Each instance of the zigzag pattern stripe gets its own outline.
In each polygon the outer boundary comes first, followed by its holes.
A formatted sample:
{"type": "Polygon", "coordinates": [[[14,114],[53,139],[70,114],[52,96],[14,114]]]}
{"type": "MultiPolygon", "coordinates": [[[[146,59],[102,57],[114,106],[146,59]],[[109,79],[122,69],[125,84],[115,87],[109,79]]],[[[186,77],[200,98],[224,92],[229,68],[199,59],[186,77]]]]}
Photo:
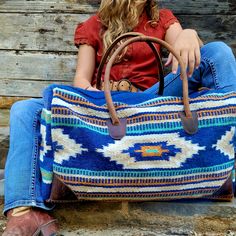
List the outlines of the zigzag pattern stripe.
{"type": "MultiPolygon", "coordinates": [[[[179,122],[165,122],[163,123],[158,123],[152,124],[148,123],[143,125],[141,123],[140,125],[136,127],[133,125],[129,127],[128,125],[127,130],[126,134],[128,135],[137,134],[143,133],[142,134],[153,132],[160,132],[175,131],[182,130],[183,128],[182,124],[179,122]]],[[[58,126],[77,127],[79,124],[80,128],[86,128],[97,132],[101,134],[106,135],[108,134],[108,130],[107,127],[102,127],[104,128],[97,127],[94,125],[90,125],[81,121],[82,120],[76,120],[76,121],[73,119],[69,121],[70,118],[65,118],[67,119],[66,123],[65,120],[61,119],[54,118],[52,124],[54,127],[58,126]]],[[[225,118],[221,118],[223,119],[218,118],[214,119],[202,120],[199,121],[199,128],[206,128],[216,126],[223,126],[230,125],[236,123],[236,117],[229,117],[225,118]]]]}
{"type": "MultiPolygon", "coordinates": [[[[55,106],[52,110],[54,116],[59,118],[63,117],[67,117],[76,118],[92,124],[98,124],[102,126],[104,126],[106,122],[106,119],[96,118],[98,117],[89,116],[87,113],[86,115],[76,111],[72,111],[72,110],[66,107],[57,107],[55,106]]],[[[165,114],[161,113],[154,113],[156,114],[150,113],[139,113],[138,115],[132,116],[127,118],[127,124],[131,124],[139,122],[148,121],[159,120],[157,121],[168,120],[172,120],[179,119],[179,115],[178,112],[173,112],[169,113],[165,113],[165,114]],[[158,118],[157,115],[158,114],[158,118]]],[[[208,109],[199,110],[197,113],[199,118],[204,118],[219,116],[226,116],[229,114],[235,114],[236,108],[233,106],[225,107],[217,110],[213,109],[212,110],[208,109]]],[[[46,119],[51,116],[51,112],[45,113],[43,114],[45,118],[46,119]]]]}
{"type": "MultiPolygon", "coordinates": [[[[157,112],[164,113],[173,113],[181,111],[183,111],[183,104],[176,105],[172,104],[168,104],[170,105],[162,105],[155,107],[146,107],[140,108],[137,106],[132,106],[128,105],[121,109],[117,109],[118,114],[120,118],[129,117],[136,115],[141,113],[159,113],[157,112]]],[[[71,110],[75,112],[82,114],[80,115],[90,114],[90,116],[99,117],[103,119],[109,118],[109,115],[107,109],[103,109],[97,110],[95,109],[95,105],[90,107],[88,106],[85,107],[81,106],[70,106],[72,105],[66,102],[55,98],[54,101],[57,105],[56,106],[56,108],[61,107],[70,107],[71,110]]],[[[202,110],[204,108],[203,107],[208,110],[211,109],[215,109],[220,110],[226,108],[226,103],[228,103],[228,106],[234,106],[233,110],[235,111],[235,102],[236,98],[230,98],[226,100],[228,101],[220,101],[222,100],[211,102],[213,101],[209,101],[199,102],[195,104],[191,104],[190,108],[191,108],[192,111],[198,110],[202,110]]],[[[55,105],[51,108],[54,109],[55,105]]]]}
{"type": "MultiPolygon", "coordinates": [[[[95,107],[99,109],[102,107],[100,106],[94,106],[94,104],[87,101],[84,97],[80,95],[64,89],[57,88],[55,89],[54,90],[54,96],[69,102],[72,103],[79,104],[83,101],[86,106],[90,106],[95,107]]],[[[158,97],[154,99],[140,103],[141,104],[135,104],[135,107],[141,108],[140,107],[154,106],[163,104],[168,105],[176,103],[176,105],[178,105],[182,104],[182,99],[178,97],[158,97]]],[[[191,98],[191,102],[193,103],[201,101],[207,101],[224,100],[232,97],[233,91],[232,93],[222,94],[217,93],[213,93],[209,95],[203,95],[200,97],[195,98],[191,98]]],[[[122,108],[124,105],[127,106],[126,104],[120,103],[116,103],[117,109],[122,108]]],[[[132,107],[132,104],[128,106],[132,107]]]]}
{"type": "Polygon", "coordinates": [[[114,186],[119,187],[152,186],[161,186],[182,185],[192,183],[190,184],[195,184],[198,182],[212,181],[219,180],[225,180],[225,178],[229,177],[230,171],[226,172],[225,172],[218,174],[208,174],[210,175],[205,174],[197,175],[193,177],[175,178],[169,179],[171,178],[162,179],[158,178],[154,179],[108,179],[110,178],[104,179],[99,179],[78,177],[80,176],[74,177],[61,175],[57,175],[62,181],[66,183],[71,185],[75,185],[96,186],[112,187],[114,186]]]}
{"type": "Polygon", "coordinates": [[[138,178],[159,177],[166,177],[184,175],[189,175],[197,173],[201,174],[206,173],[211,173],[227,169],[232,170],[232,169],[234,165],[234,160],[229,162],[219,165],[203,168],[196,168],[181,170],[158,170],[160,171],[155,170],[151,171],[152,170],[138,171],[124,171],[126,170],[118,171],[93,171],[76,168],[71,168],[59,166],[55,164],[53,166],[55,173],[62,173],[66,175],[71,175],[71,176],[75,175],[82,176],[93,176],[106,177],[124,178],[122,177],[131,178],[138,178]]]}

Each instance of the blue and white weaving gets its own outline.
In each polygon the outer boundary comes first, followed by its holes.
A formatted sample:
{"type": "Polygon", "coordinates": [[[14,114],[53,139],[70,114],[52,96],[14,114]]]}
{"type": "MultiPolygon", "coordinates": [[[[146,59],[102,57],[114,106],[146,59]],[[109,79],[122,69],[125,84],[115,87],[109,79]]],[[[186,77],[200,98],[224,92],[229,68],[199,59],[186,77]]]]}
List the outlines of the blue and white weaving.
{"type": "Polygon", "coordinates": [[[178,112],[183,110],[182,97],[157,97],[151,94],[122,92],[112,92],[112,96],[119,118],[127,118],[127,132],[125,137],[120,140],[114,140],[109,136],[106,122],[109,116],[103,92],[96,92],[60,85],[48,86],[44,93],[45,107],[42,112],[41,119],[41,128],[42,140],[40,156],[40,161],[43,184],[43,191],[45,200],[49,197],[53,174],[66,184],[76,195],[80,200],[163,200],[206,197],[212,195],[223,186],[226,181],[234,175],[234,153],[236,126],[236,93],[217,93],[213,91],[201,92],[194,97],[190,98],[190,109],[197,112],[199,124],[199,131],[193,135],[188,135],[183,129],[178,112]]]}

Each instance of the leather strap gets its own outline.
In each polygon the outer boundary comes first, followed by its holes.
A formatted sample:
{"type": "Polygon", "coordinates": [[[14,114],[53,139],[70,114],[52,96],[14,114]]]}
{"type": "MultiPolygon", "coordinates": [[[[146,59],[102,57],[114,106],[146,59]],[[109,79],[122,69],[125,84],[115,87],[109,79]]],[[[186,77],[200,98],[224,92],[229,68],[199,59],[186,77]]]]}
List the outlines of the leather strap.
{"type": "MultiPolygon", "coordinates": [[[[128,33],[122,34],[122,35],[116,38],[113,42],[108,48],[102,58],[99,66],[98,69],[96,81],[96,88],[100,90],[102,89],[102,85],[101,80],[102,73],[104,66],[106,63],[107,59],[117,44],[122,40],[126,38],[130,38],[140,36],[144,36],[143,34],[136,32],[130,32],[128,33]]],[[[159,70],[157,81],[160,81],[159,89],[158,91],[158,95],[163,95],[164,87],[164,71],[161,57],[159,53],[153,43],[149,41],[145,42],[147,43],[153,52],[157,62],[159,70]]]]}
{"type": "Polygon", "coordinates": [[[170,45],[164,41],[157,38],[140,35],[133,38],[129,39],[120,45],[115,51],[107,64],[105,72],[104,83],[104,91],[108,109],[111,117],[112,125],[116,126],[120,126],[120,121],[117,115],[117,113],[114,105],[112,100],[109,83],[109,80],[111,68],[116,58],[122,51],[122,50],[130,44],[136,42],[151,42],[160,44],[168,50],[175,56],[178,61],[180,65],[181,73],[181,77],[183,82],[182,87],[183,85],[183,104],[184,112],[185,113],[181,114],[182,122],[187,122],[187,124],[183,124],[183,127],[186,132],[190,134],[193,134],[197,132],[198,128],[197,114],[196,113],[193,117],[191,110],[190,109],[188,91],[188,83],[187,76],[183,61],[182,60],[179,54],[175,52],[171,45],[170,45]],[[190,126],[189,124],[191,124],[191,128],[190,126]]]}

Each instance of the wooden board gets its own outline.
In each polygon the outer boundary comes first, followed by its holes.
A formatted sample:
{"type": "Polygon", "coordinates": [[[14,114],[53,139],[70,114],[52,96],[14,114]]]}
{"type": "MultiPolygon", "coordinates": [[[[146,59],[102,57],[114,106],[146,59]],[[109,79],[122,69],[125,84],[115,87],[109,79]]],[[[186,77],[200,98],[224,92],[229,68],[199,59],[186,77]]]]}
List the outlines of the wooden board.
{"type": "MultiPolygon", "coordinates": [[[[25,80],[23,81],[19,80],[0,80],[0,94],[2,94],[2,96],[16,96],[21,97],[19,96],[30,97],[42,97],[42,93],[44,88],[45,88],[49,85],[52,84],[52,81],[45,81],[25,80]],[[4,90],[3,88],[4,86],[4,90]]],[[[57,82],[57,84],[71,84],[71,82],[57,82]]]]}
{"type": "Polygon", "coordinates": [[[9,109],[1,109],[0,112],[0,127],[5,127],[9,126],[9,109]]]}
{"type": "MultiPolygon", "coordinates": [[[[76,53],[72,54],[63,54],[30,52],[1,51],[0,60],[0,84],[3,79],[4,80],[33,80],[38,81],[42,80],[51,81],[72,81],[74,77],[75,73],[76,63],[76,53]]],[[[8,91],[4,92],[4,88],[0,85],[0,95],[7,94],[8,91]]]]}
{"type": "Polygon", "coordinates": [[[73,14],[58,14],[60,15],[42,13],[44,14],[21,14],[7,13],[5,14],[0,14],[0,22],[5,26],[1,29],[0,40],[0,49],[19,50],[59,51],[74,51],[78,50],[74,47],[73,39],[75,29],[78,23],[86,20],[90,16],[86,14],[81,14],[77,15],[73,14]]]}
{"type": "Polygon", "coordinates": [[[9,144],[9,110],[7,109],[0,109],[0,169],[3,169],[4,167],[6,157],[8,152],[9,144]]]}
{"type": "MultiPolygon", "coordinates": [[[[19,1],[13,0],[0,0],[0,12],[23,12],[21,13],[30,12],[46,12],[61,13],[65,12],[70,13],[93,13],[97,10],[100,0],[81,0],[53,1],[49,1],[45,0],[39,1],[31,1],[23,0],[19,1]]],[[[207,0],[209,1],[201,0],[181,0],[183,1],[175,0],[158,0],[160,7],[166,7],[171,9],[177,14],[197,14],[201,15],[206,14],[236,14],[236,4],[234,0],[224,0],[226,1],[218,0],[207,0]]]]}
{"type": "MultiPolygon", "coordinates": [[[[54,52],[76,52],[77,50],[73,41],[75,28],[77,24],[87,19],[91,15],[83,14],[61,14],[57,15],[53,14],[19,14],[8,13],[4,14],[0,14],[0,23],[5,26],[2,27],[0,37],[0,49],[9,50],[24,50],[54,52]]],[[[210,15],[208,16],[192,15],[187,16],[179,15],[179,19],[185,28],[195,28],[205,41],[223,40],[233,47],[236,53],[236,15],[230,15],[226,16],[220,15],[210,15]]]]}
{"type": "MultiPolygon", "coordinates": [[[[43,88],[50,84],[55,83],[72,84],[73,79],[75,74],[76,62],[76,54],[53,54],[30,52],[25,52],[17,53],[13,51],[2,51],[0,59],[0,96],[41,97],[43,88]]],[[[0,108],[4,106],[6,100],[0,98],[0,108]]]]}

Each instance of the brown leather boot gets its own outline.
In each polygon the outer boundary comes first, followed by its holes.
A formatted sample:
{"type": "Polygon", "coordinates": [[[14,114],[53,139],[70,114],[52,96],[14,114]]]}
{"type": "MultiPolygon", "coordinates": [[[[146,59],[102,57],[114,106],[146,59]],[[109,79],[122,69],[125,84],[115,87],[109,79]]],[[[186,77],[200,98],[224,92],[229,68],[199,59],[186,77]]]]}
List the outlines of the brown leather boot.
{"type": "Polygon", "coordinates": [[[7,214],[8,220],[6,228],[3,234],[3,236],[53,236],[57,235],[58,230],[58,226],[55,219],[48,215],[48,213],[39,209],[33,208],[35,209],[31,208],[25,214],[17,216],[12,215],[13,211],[13,210],[8,211],[7,214]]]}

